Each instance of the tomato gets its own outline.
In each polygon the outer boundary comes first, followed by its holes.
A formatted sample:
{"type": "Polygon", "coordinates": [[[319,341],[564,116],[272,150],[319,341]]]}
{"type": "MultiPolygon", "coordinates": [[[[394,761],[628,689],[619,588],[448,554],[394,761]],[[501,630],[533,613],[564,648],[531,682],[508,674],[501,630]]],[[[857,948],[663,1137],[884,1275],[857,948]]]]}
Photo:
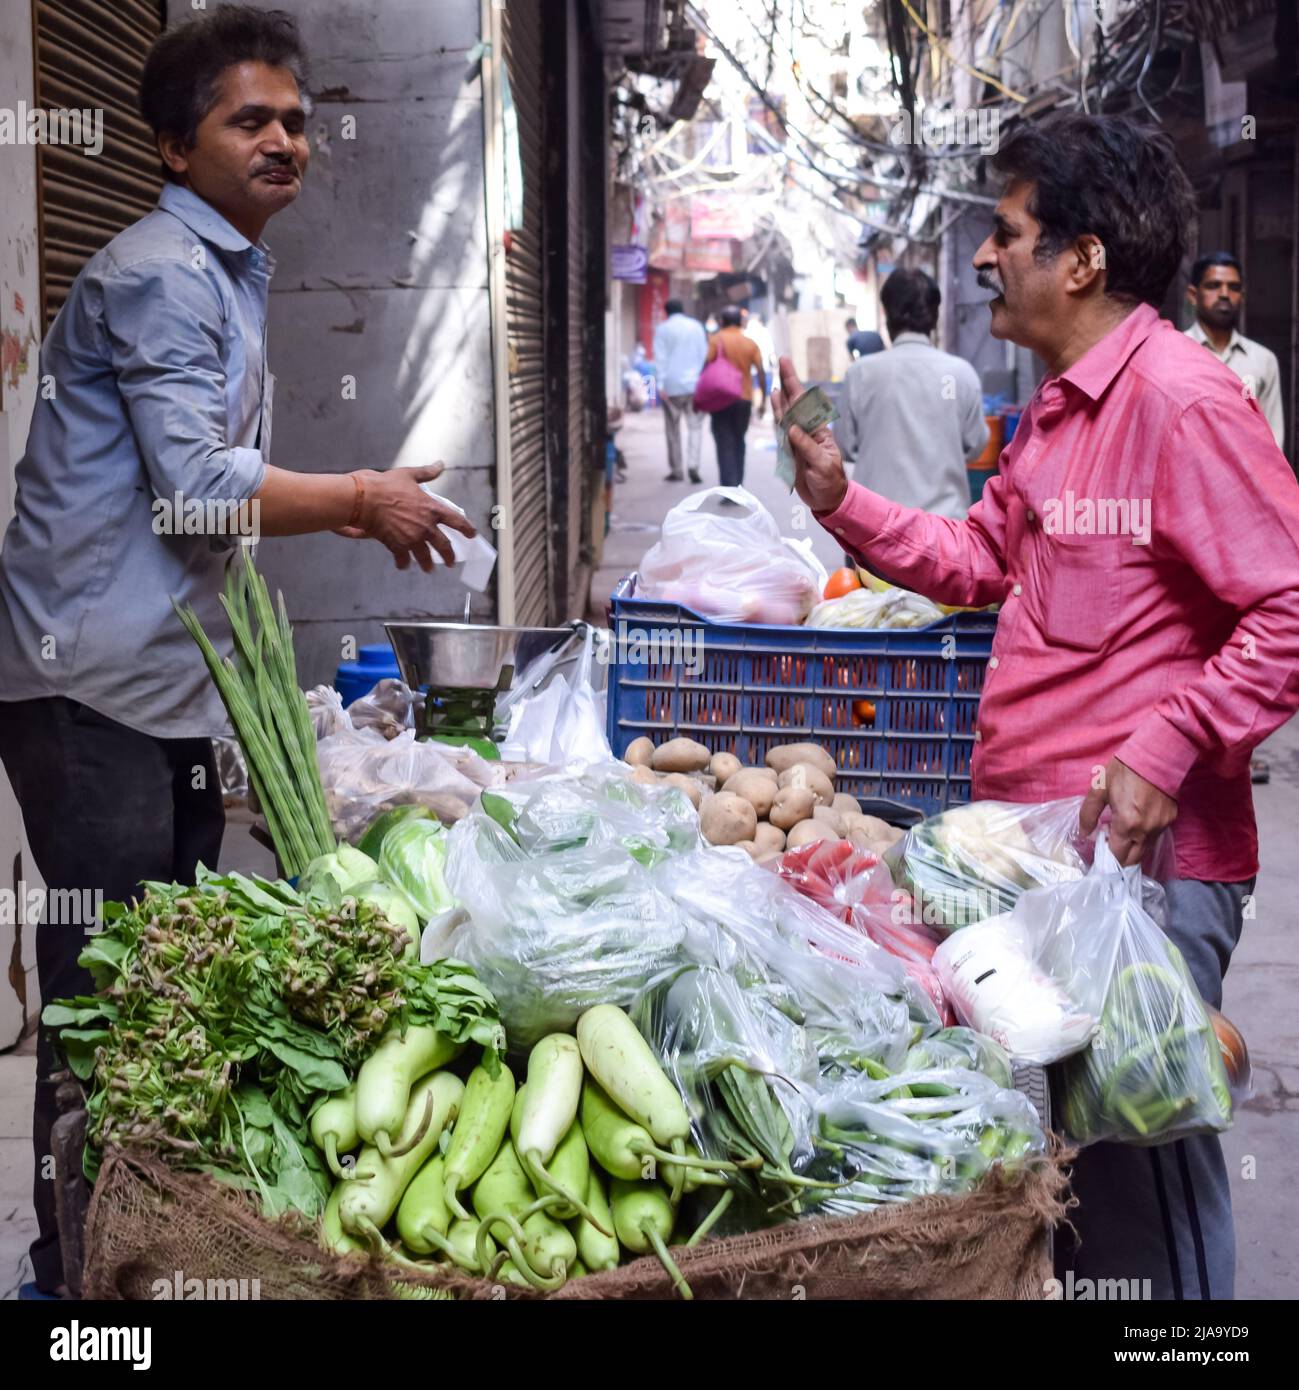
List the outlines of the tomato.
{"type": "Polygon", "coordinates": [[[855,569],[845,567],[835,571],[830,575],[823,592],[823,598],[828,600],[841,597],[850,592],[862,587],[861,582],[855,569]]]}
{"type": "Polygon", "coordinates": [[[854,723],[858,724],[873,725],[876,715],[876,708],[873,702],[866,700],[854,701],[852,709],[854,723]]]}

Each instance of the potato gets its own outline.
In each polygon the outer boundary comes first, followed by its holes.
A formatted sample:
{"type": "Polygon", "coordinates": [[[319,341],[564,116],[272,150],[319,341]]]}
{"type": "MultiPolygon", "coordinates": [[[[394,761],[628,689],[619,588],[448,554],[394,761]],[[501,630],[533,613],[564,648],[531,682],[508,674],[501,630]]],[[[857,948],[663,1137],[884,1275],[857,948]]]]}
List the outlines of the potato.
{"type": "Polygon", "coordinates": [[[739,772],[742,766],[738,758],[732,754],[720,752],[713,755],[709,765],[709,771],[716,780],[716,784],[719,788],[723,787],[730,777],[739,772]]]}
{"type": "Polygon", "coordinates": [[[860,804],[857,798],[847,793],[835,793],[832,803],[832,808],[842,816],[855,816],[861,814],[860,804]]]}
{"type": "Polygon", "coordinates": [[[643,765],[638,765],[633,768],[631,780],[642,784],[657,785],[659,781],[658,775],[650,767],[643,765]]]}
{"type": "Polygon", "coordinates": [[[829,826],[833,829],[837,837],[843,838],[847,829],[843,816],[832,807],[822,806],[815,806],[812,818],[829,826]]]}
{"type": "Polygon", "coordinates": [[[684,792],[698,811],[703,797],[703,788],[698,780],[680,773],[670,773],[663,776],[662,781],[665,785],[675,786],[684,792]]]}
{"type": "Polygon", "coordinates": [[[821,840],[836,840],[841,838],[828,824],[820,820],[810,818],[797,823],[789,832],[787,838],[787,847],[792,849],[821,840]]]}
{"type": "Polygon", "coordinates": [[[775,850],[782,853],[786,843],[786,836],[784,831],[773,825],[765,823],[759,823],[755,831],[754,840],[761,850],[775,850]]]}
{"type": "Polygon", "coordinates": [[[644,735],[633,740],[628,746],[623,756],[624,761],[634,766],[650,766],[652,761],[655,750],[652,740],[644,735]]]}
{"type": "Polygon", "coordinates": [[[817,806],[830,807],[835,795],[832,782],[815,767],[806,763],[796,763],[778,775],[778,786],[782,788],[791,786],[805,788],[813,792],[817,806]]]}
{"type": "Polygon", "coordinates": [[[756,773],[774,782],[778,780],[778,774],[774,769],[764,766],[759,767],[755,766],[751,766],[741,769],[745,771],[756,773]]]}
{"type": "Polygon", "coordinates": [[[832,782],[837,773],[837,768],[832,757],[817,745],[810,743],[795,743],[774,747],[767,754],[765,759],[767,766],[780,773],[797,763],[807,763],[821,771],[826,778],[832,782]]]}
{"type": "Polygon", "coordinates": [[[886,841],[891,844],[894,839],[901,838],[904,832],[898,831],[888,823],[877,817],[859,813],[845,818],[849,830],[856,828],[861,830],[873,839],[886,841]]]}
{"type": "Polygon", "coordinates": [[[751,803],[760,819],[768,815],[778,789],[777,785],[769,778],[751,769],[742,769],[734,774],[724,785],[723,790],[743,797],[751,803]]]}
{"type": "Polygon", "coordinates": [[[753,839],[757,824],[757,815],[751,803],[734,793],[723,791],[710,796],[704,803],[700,815],[700,826],[704,838],[714,845],[731,845],[753,839]]]}
{"type": "Polygon", "coordinates": [[[652,764],[655,770],[665,772],[687,772],[702,771],[707,768],[713,755],[705,746],[689,738],[677,737],[654,749],[652,764]]]}
{"type": "Polygon", "coordinates": [[[777,791],[768,818],[772,825],[786,831],[804,820],[810,819],[815,805],[815,798],[812,792],[806,788],[790,786],[777,791]]]}
{"type": "Polygon", "coordinates": [[[735,847],[742,848],[749,854],[752,859],[757,860],[760,854],[764,852],[760,846],[752,840],[738,842],[735,847]]]}
{"type": "Polygon", "coordinates": [[[857,827],[849,829],[846,838],[855,846],[882,859],[884,851],[884,846],[865,831],[857,827]]]}
{"type": "Polygon", "coordinates": [[[756,859],[757,864],[765,864],[780,859],[784,850],[768,850],[759,854],[756,859]]]}

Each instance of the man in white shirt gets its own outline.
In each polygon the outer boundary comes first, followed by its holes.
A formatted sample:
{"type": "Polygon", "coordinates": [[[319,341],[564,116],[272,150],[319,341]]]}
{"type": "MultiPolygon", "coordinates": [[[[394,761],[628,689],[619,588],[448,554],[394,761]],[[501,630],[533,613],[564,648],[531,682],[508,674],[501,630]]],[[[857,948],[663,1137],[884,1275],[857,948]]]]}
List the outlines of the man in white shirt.
{"type": "Polygon", "coordinates": [[[680,429],[683,418],[687,424],[689,480],[694,484],[702,481],[699,470],[702,435],[702,416],[693,408],[693,393],[707,354],[708,339],[702,324],[685,314],[680,300],[671,299],[666,304],[667,319],[656,328],[653,345],[667,440],[669,472],[665,481],[678,482],[687,480],[683,472],[680,429]]]}
{"type": "Polygon", "coordinates": [[[1197,259],[1193,266],[1186,296],[1196,310],[1196,321],[1185,333],[1215,354],[1244,384],[1246,394],[1255,399],[1271,430],[1278,446],[1284,448],[1284,423],[1278,359],[1273,352],[1261,344],[1243,336],[1237,330],[1243,297],[1243,278],[1239,262],[1228,252],[1218,251],[1197,259]]]}
{"type": "Polygon", "coordinates": [[[896,503],[960,520],[972,505],[965,462],[978,456],[989,439],[978,375],[968,362],[931,346],[930,336],[936,324],[942,294],[933,279],[921,270],[895,269],[880,291],[891,348],[856,359],[845,374],[838,406],[840,417],[833,430],[845,462],[854,460],[856,481],[896,503]]]}

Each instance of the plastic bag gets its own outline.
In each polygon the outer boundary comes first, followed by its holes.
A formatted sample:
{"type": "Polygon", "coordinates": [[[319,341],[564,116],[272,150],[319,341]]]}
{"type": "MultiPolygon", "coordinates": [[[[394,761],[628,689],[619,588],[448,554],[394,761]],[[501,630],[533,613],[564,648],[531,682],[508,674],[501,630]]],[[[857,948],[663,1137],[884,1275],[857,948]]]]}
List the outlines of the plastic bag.
{"type": "Polygon", "coordinates": [[[941,937],[929,927],[911,925],[910,898],[895,888],[888,872],[876,854],[856,848],[850,841],[818,841],[786,852],[766,866],[818,905],[862,933],[880,947],[902,960],[909,975],[928,993],[944,1023],[955,1023],[955,1017],[931,962],[941,937]]]}
{"type": "Polygon", "coordinates": [[[425,805],[447,824],[462,818],[476,802],[481,788],[495,784],[504,774],[500,763],[488,763],[470,750],[416,740],[413,730],[407,730],[390,741],[373,729],[343,731],[322,740],[316,747],[320,776],[335,833],[347,842],[357,842],[378,812],[401,804],[425,805]]]}
{"type": "Polygon", "coordinates": [[[878,591],[859,587],[839,597],[820,601],[808,615],[807,626],[829,628],[885,628],[906,629],[924,626],[945,617],[943,610],[921,595],[895,588],[878,591]]]}
{"type": "Polygon", "coordinates": [[[1058,1079],[1062,1121],[1070,1137],[1080,1144],[1109,1140],[1139,1145],[1165,1143],[1191,1134],[1226,1131],[1232,1120],[1231,1098],[1222,1055],[1210,1016],[1179,950],[1142,908],[1140,867],[1118,868],[1104,841],[1097,846],[1097,859],[1124,883],[1129,903],[1097,1034],[1088,1049],[1059,1063],[1058,1079]]]}
{"type": "Polygon", "coordinates": [[[1084,848],[1088,846],[1078,824],[1082,798],[1076,797],[1037,805],[984,801],[953,807],[911,829],[885,857],[897,884],[912,894],[918,921],[946,932],[1008,912],[1025,889],[1079,879],[1085,870],[1084,848]]]}
{"type": "Polygon", "coordinates": [[[852,1183],[828,1194],[820,1205],[828,1214],[859,1214],[864,1204],[898,1202],[936,1193],[959,1193],[972,1187],[996,1162],[1010,1168],[1030,1155],[1045,1153],[1046,1141],[1038,1115],[1027,1097],[983,1073],[959,1065],[954,1067],[906,1070],[882,1080],[861,1076],[845,1080],[817,1100],[816,1113],[822,1159],[806,1168],[806,1176],[828,1178],[849,1174],[852,1183]]]}
{"type": "Polygon", "coordinates": [[[721,621],[800,625],[819,598],[826,574],[810,552],[785,544],[775,521],[754,495],[740,486],[699,491],[672,508],[664,519],[660,540],[644,554],[640,567],[637,597],[680,603],[721,621]]]}
{"type": "MultiPolygon", "coordinates": [[[[557,766],[571,762],[600,763],[613,758],[605,732],[605,693],[594,690],[592,676],[596,629],[583,623],[584,639],[571,684],[563,674],[555,675],[540,692],[512,700],[509,705],[509,726],[499,751],[505,760],[557,766]]],[[[541,675],[529,672],[528,683],[534,686],[541,675]]]]}
{"type": "Polygon", "coordinates": [[[341,695],[331,686],[319,685],[306,692],[304,696],[312,722],[317,741],[352,727],[350,718],[343,706],[341,695]]]}
{"type": "Polygon", "coordinates": [[[495,995],[512,1046],[529,1047],[548,1032],[571,1031],[581,1013],[598,1002],[630,1006],[651,981],[681,963],[686,926],[678,909],[655,885],[646,865],[698,843],[697,821],[688,800],[674,788],[641,786],[611,765],[578,776],[558,775],[508,785],[485,796],[483,805],[451,830],[446,877],[466,917],[447,943],[450,953],[474,966],[495,995]]]}
{"type": "Polygon", "coordinates": [[[403,731],[414,728],[413,714],[415,695],[403,681],[393,678],[382,679],[365,695],[354,701],[346,712],[351,727],[356,730],[372,729],[390,740],[397,738],[403,731]]]}
{"type": "Polygon", "coordinates": [[[1067,989],[1035,961],[1032,944],[1010,913],[969,926],[951,937],[937,950],[933,961],[944,992],[965,1024],[992,1037],[1017,1058],[1042,1065],[1057,1060],[1083,1048],[1096,1030],[1099,1015],[1080,1007],[1067,989]]]}

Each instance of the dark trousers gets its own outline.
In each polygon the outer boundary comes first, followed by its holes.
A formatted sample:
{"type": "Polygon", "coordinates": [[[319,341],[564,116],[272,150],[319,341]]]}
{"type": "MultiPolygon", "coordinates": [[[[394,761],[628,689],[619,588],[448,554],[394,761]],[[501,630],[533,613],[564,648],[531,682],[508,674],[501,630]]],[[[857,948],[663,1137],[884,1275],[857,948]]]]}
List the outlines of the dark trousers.
{"type": "MultiPolygon", "coordinates": [[[[1065,1226],[1056,1231],[1056,1277],[1068,1286],[1068,1276],[1090,1279],[1096,1289],[1105,1281],[1126,1280],[1136,1298],[1149,1280],[1149,1296],[1157,1300],[1229,1300],[1234,1297],[1235,1237],[1227,1169],[1218,1135],[1200,1135],[1149,1148],[1105,1142],[1082,1148],[1073,1169],[1072,1189],[1080,1204],[1069,1214],[1077,1237],[1065,1226]]],[[[1177,880],[1167,883],[1168,934],[1178,946],[1203,998],[1215,1007],[1221,1006],[1222,981],[1242,929],[1243,900],[1254,884],[1177,880]]]]}
{"type": "MultiPolygon", "coordinates": [[[[143,880],[193,882],[198,863],[216,868],[224,829],[222,793],[210,739],[158,739],[132,730],[76,702],[55,697],[0,703],[0,756],[21,808],[28,842],[47,890],[100,890],[105,901],[128,901],[143,880]]],[[[62,1064],[44,1027],[39,1029],[33,1136],[35,1163],[34,1200],[40,1233],[30,1249],[35,1281],[41,1290],[51,1292],[64,1282],[52,1183],[47,1177],[51,1127],[58,1114],[54,1076],[62,1064]]],[[[35,930],[39,993],[43,1004],[57,998],[94,992],[90,974],[76,963],[86,941],[86,923],[42,922],[35,930]]]]}
{"type": "Polygon", "coordinates": [[[712,414],[711,425],[718,461],[721,486],[742,486],[744,477],[745,439],[753,405],[750,401],[740,400],[712,414]]]}

